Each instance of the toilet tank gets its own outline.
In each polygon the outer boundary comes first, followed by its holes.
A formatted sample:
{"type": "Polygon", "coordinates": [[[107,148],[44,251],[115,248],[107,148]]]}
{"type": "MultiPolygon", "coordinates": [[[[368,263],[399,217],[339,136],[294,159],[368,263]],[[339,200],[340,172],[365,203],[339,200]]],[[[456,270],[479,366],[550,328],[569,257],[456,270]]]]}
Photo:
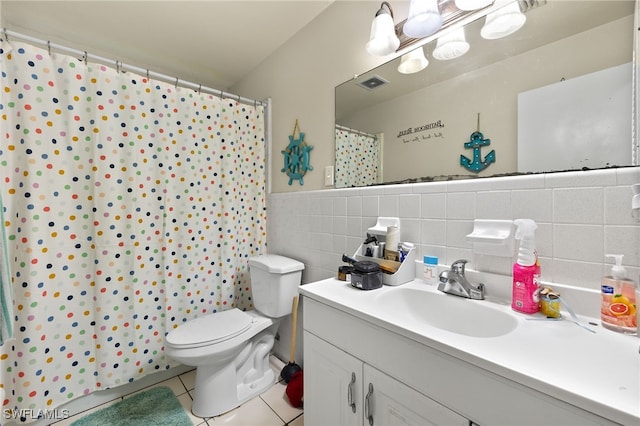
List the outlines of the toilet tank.
{"type": "Polygon", "coordinates": [[[249,258],[249,264],[253,303],[256,310],[265,315],[274,318],[279,318],[288,315],[292,312],[292,305],[293,297],[298,294],[298,287],[301,283],[301,277],[304,264],[296,260],[278,255],[268,254],[249,258]]]}

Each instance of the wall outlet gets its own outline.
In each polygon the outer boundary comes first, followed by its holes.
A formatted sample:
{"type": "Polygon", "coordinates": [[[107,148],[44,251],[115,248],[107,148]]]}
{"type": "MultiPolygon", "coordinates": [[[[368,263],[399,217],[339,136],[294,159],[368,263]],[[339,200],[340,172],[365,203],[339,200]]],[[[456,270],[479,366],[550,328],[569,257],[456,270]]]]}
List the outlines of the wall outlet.
{"type": "Polygon", "coordinates": [[[334,167],[332,166],[326,166],[324,169],[324,182],[325,186],[333,186],[334,184],[334,167]]]}

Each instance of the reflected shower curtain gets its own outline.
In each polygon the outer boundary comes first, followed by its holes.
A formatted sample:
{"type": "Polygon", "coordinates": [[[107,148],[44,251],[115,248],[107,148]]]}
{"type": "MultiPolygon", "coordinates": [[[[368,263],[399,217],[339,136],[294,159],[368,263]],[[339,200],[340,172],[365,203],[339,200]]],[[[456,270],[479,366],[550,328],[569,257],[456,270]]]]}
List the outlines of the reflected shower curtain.
{"type": "Polygon", "coordinates": [[[336,149],[336,172],[335,176],[337,188],[356,187],[371,185],[379,182],[380,162],[380,150],[378,138],[374,135],[370,135],[337,126],[335,131],[336,149]]]}
{"type": "Polygon", "coordinates": [[[0,347],[0,392],[3,410],[47,410],[92,391],[117,386],[174,365],[163,353],[163,338],[168,331],[193,317],[231,308],[253,309],[248,278],[248,258],[264,251],[266,245],[264,108],[204,94],[57,54],[18,42],[1,45],[0,158],[1,189],[15,303],[15,339],[0,347]]]}

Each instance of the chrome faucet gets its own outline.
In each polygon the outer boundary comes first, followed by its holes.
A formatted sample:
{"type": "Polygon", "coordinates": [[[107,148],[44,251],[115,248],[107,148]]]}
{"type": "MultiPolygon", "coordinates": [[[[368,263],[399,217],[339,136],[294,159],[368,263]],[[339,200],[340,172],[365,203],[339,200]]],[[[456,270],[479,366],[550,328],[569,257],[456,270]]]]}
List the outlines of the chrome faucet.
{"type": "Polygon", "coordinates": [[[481,283],[477,285],[471,284],[467,279],[465,275],[465,264],[469,261],[461,259],[454,262],[453,263],[450,270],[441,272],[439,276],[439,281],[438,290],[442,292],[467,298],[480,300],[484,299],[484,284],[481,283]]]}

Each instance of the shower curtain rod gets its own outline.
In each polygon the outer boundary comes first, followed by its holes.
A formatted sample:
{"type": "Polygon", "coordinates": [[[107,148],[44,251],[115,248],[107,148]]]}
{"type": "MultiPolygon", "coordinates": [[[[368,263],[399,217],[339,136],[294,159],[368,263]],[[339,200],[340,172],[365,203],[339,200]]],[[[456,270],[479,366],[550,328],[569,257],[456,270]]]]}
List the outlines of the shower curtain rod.
{"type": "Polygon", "coordinates": [[[15,39],[37,45],[47,49],[50,54],[52,50],[73,56],[80,56],[79,61],[89,62],[89,61],[106,65],[115,65],[117,72],[133,72],[150,78],[168,83],[173,83],[176,87],[180,86],[184,88],[191,89],[199,93],[203,92],[225,98],[234,99],[241,103],[257,106],[258,105],[265,106],[266,102],[243,97],[239,95],[234,94],[215,89],[167,75],[132,65],[126,64],[120,61],[107,58],[87,53],[87,51],[79,50],[48,41],[23,34],[4,28],[0,36],[0,40],[6,41],[10,43],[10,39],[15,39]]]}
{"type": "Polygon", "coordinates": [[[344,126],[337,124],[336,123],[335,127],[340,130],[342,130],[353,133],[369,137],[377,139],[377,135],[367,133],[359,130],[354,129],[344,126]]]}

